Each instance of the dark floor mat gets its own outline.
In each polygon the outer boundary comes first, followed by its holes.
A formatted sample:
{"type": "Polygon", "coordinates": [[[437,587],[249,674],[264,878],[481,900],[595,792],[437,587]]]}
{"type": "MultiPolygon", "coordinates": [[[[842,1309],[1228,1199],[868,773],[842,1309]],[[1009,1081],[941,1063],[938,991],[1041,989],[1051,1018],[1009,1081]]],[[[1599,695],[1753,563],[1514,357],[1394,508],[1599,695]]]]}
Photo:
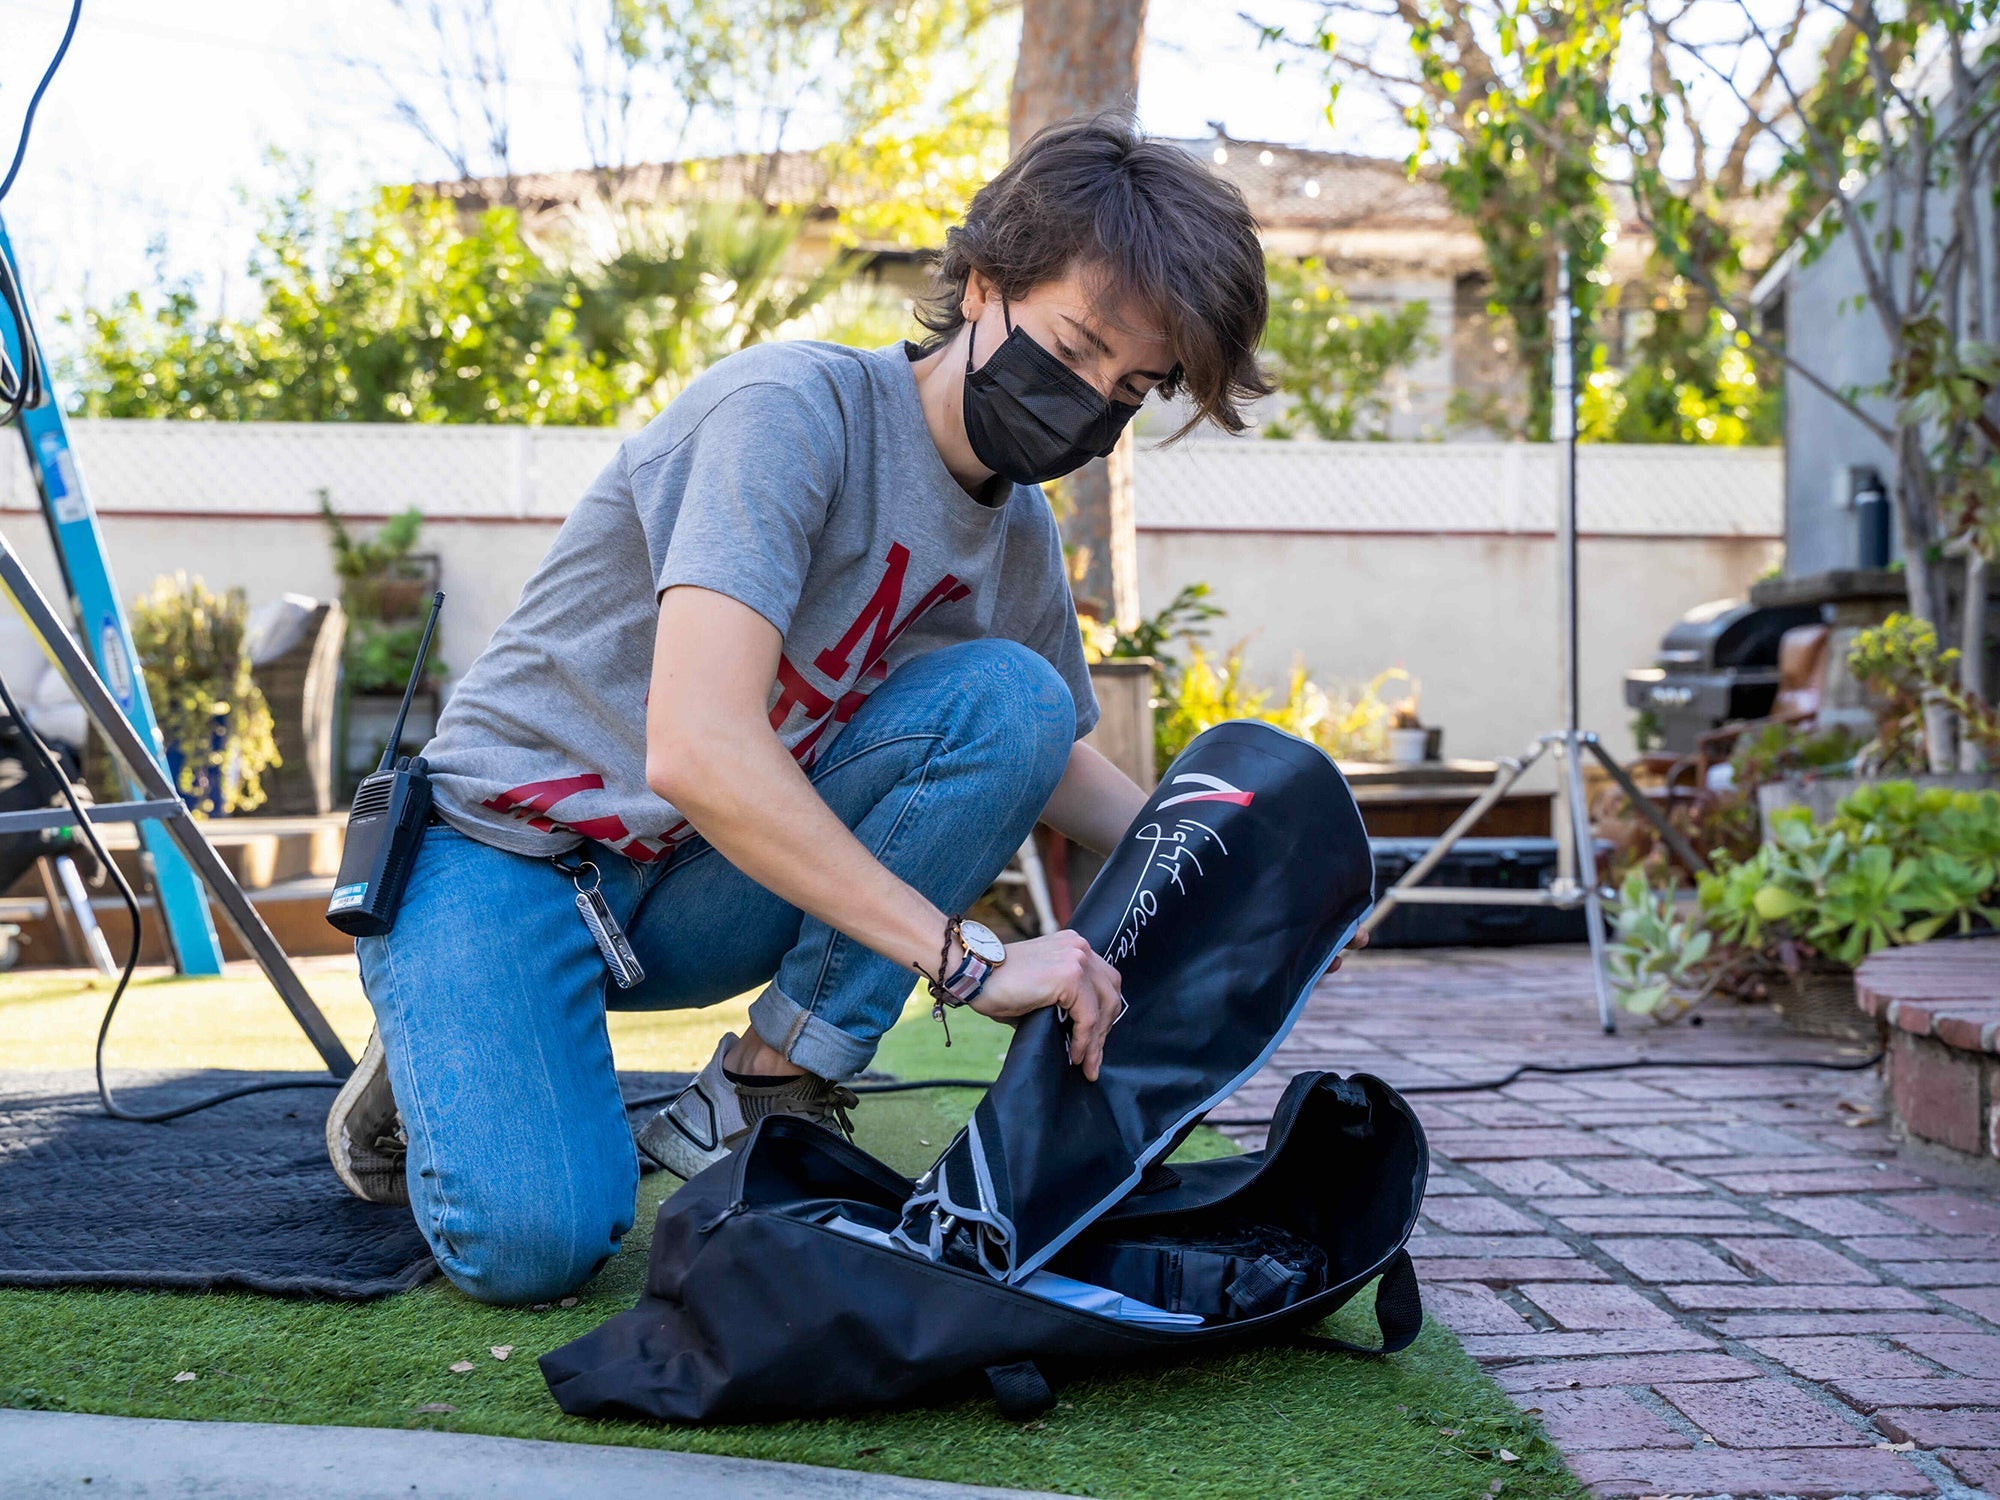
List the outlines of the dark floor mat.
{"type": "MultiPolygon", "coordinates": [[[[435,1275],[436,1265],[407,1209],[362,1203],[342,1188],[326,1161],[322,1129],[332,1089],[290,1090],[248,1097],[162,1125],[132,1124],[102,1114],[89,1073],[0,1071],[0,1285],[256,1290],[275,1294],[367,1299],[405,1290],[435,1275]]],[[[122,1106],[154,1111],[250,1082],[299,1075],[208,1071],[176,1074],[119,1072],[110,1079],[122,1106]]],[[[689,1075],[634,1073],[620,1076],[628,1100],[662,1094],[689,1075]]]]}

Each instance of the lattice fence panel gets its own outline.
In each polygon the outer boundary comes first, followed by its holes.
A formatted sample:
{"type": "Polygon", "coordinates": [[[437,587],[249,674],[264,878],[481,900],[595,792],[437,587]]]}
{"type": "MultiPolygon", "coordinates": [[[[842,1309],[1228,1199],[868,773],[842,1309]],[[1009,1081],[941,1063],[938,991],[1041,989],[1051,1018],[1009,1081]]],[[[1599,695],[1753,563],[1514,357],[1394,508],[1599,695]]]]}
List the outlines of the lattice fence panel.
{"type": "MultiPolygon", "coordinates": [[[[623,435],[615,430],[355,424],[227,424],[99,420],[73,423],[75,442],[94,503],[107,514],[311,515],[323,489],[343,515],[384,516],[415,506],[434,519],[561,519],[614,456],[623,435]]],[[[1547,444],[1266,442],[1246,440],[1140,451],[1134,472],[1141,529],[1449,534],[1551,532],[1556,520],[1557,451],[1547,444]]],[[[1579,456],[1579,516],[1586,534],[1777,537],[1783,531],[1783,459],[1778,449],[1706,449],[1652,446],[1585,446],[1579,456]]],[[[29,510],[36,502],[16,443],[0,440],[0,510],[29,510]]]]}

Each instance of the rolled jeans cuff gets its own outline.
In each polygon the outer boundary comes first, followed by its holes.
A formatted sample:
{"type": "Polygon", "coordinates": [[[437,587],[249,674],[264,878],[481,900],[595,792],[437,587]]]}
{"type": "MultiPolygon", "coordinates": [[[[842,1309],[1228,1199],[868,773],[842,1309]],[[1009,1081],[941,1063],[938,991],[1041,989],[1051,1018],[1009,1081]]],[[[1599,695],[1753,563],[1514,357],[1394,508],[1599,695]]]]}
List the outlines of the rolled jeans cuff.
{"type": "Polygon", "coordinates": [[[875,1054],[879,1040],[857,1038],[801,1007],[774,984],[769,985],[749,1006],[749,1022],[763,1041],[794,1064],[828,1081],[842,1081],[862,1071],[875,1054]]]}

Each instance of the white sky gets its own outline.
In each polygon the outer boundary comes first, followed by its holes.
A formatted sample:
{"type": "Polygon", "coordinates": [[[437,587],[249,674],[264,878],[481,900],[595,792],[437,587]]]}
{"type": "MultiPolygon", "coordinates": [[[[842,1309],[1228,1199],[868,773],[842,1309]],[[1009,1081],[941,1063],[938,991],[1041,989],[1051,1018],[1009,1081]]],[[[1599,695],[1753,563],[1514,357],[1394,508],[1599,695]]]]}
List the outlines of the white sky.
{"type": "MultiPolygon", "coordinates": [[[[314,161],[322,187],[336,198],[376,182],[444,176],[443,160],[389,114],[380,84],[352,58],[393,70],[410,68],[388,0],[87,0],[76,40],[40,111],[25,167],[2,209],[46,320],[81,298],[99,302],[149,281],[147,246],[163,239],[168,267],[214,287],[238,276],[256,216],[243,198],[268,192],[279,179],[267,156],[273,148],[314,161]]],[[[1144,126],[1155,133],[1194,136],[1221,120],[1232,135],[1391,155],[1403,150],[1399,128],[1351,90],[1342,100],[1339,133],[1323,117],[1326,93],[1307,67],[1283,68],[1227,0],[1151,0],[1139,104],[1144,126]]],[[[567,57],[548,28],[545,0],[501,0],[516,22],[515,163],[523,171],[585,165],[567,57]]],[[[60,0],[0,0],[0,152],[11,152],[27,97],[61,34],[68,7],[60,0]]],[[[1247,0],[1248,6],[1275,21],[1310,14],[1309,0],[1247,0]]]]}

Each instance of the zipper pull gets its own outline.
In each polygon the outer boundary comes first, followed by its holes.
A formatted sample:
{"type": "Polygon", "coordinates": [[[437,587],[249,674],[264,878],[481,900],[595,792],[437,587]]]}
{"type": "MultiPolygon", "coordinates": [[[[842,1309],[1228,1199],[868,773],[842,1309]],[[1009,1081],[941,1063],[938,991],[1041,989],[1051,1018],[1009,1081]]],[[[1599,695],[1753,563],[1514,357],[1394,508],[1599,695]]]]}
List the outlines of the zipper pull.
{"type": "Polygon", "coordinates": [[[697,1233],[706,1236],[729,1219],[745,1211],[745,1206],[739,1201],[731,1204],[713,1217],[697,1226],[697,1233]]]}

